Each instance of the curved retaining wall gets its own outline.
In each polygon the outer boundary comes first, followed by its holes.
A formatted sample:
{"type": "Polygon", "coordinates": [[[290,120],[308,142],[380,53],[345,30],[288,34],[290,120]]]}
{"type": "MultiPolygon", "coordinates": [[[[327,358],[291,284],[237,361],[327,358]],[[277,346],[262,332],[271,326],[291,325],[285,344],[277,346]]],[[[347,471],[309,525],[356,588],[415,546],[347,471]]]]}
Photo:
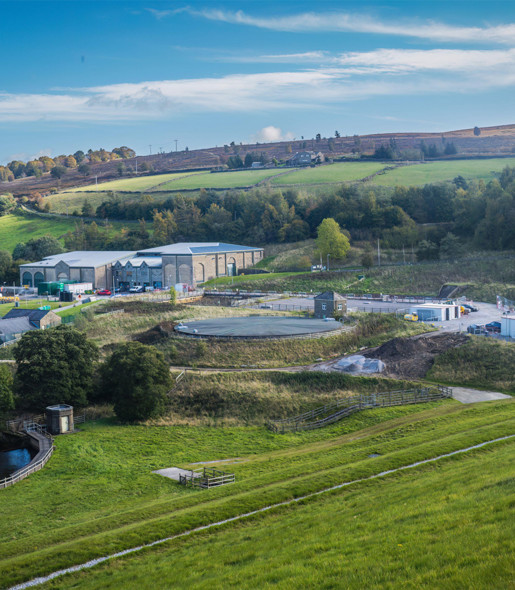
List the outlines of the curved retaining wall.
{"type": "Polygon", "coordinates": [[[29,463],[6,478],[0,481],[0,489],[8,487],[27,477],[29,475],[41,469],[46,463],[54,452],[53,439],[50,437],[35,431],[29,431],[27,434],[29,438],[29,443],[31,447],[37,450],[37,453],[29,463]]]}

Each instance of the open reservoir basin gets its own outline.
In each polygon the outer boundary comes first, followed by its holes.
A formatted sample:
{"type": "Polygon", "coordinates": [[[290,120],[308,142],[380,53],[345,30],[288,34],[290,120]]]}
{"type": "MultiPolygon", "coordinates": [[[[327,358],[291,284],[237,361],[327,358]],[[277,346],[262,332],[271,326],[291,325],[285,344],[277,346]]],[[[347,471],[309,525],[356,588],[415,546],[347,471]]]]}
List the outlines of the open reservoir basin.
{"type": "Polygon", "coordinates": [[[18,449],[4,451],[0,451],[0,479],[7,477],[19,469],[20,469],[29,463],[35,454],[33,450],[28,448],[24,448],[18,449]]]}

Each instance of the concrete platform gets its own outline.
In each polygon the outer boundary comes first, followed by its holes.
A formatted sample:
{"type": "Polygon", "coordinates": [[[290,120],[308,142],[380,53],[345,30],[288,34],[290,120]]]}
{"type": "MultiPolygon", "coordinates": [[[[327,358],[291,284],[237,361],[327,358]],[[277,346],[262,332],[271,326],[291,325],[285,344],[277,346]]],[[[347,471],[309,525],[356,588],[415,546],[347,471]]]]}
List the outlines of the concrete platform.
{"type": "Polygon", "coordinates": [[[484,391],[473,389],[457,387],[452,387],[454,399],[463,403],[472,403],[488,401],[492,401],[511,398],[512,396],[498,392],[484,391]]]}
{"type": "Polygon", "coordinates": [[[173,467],[154,471],[152,473],[158,474],[178,482],[180,481],[180,476],[188,475],[190,478],[192,474],[194,477],[200,477],[200,473],[191,472],[193,471],[180,468],[173,467]]]}

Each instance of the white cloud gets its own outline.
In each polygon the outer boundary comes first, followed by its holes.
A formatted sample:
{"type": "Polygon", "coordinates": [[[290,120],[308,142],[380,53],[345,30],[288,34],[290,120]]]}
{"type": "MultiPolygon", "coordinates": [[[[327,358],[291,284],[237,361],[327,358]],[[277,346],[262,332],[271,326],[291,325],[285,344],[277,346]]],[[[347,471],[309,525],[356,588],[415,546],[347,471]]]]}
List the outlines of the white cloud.
{"type": "Polygon", "coordinates": [[[308,59],[303,68],[296,71],[268,72],[253,74],[234,74],[218,77],[153,81],[107,85],[85,88],[56,90],[52,93],[30,94],[16,94],[0,93],[0,121],[97,121],[156,120],[188,112],[246,112],[316,108],[384,95],[410,95],[438,93],[479,92],[515,85],[515,49],[497,50],[419,50],[379,49],[374,51],[345,53],[332,55],[321,52],[308,52],[304,54],[292,54],[295,60],[308,59]],[[310,61],[314,55],[324,57],[323,62],[312,67],[310,61]]]}
{"type": "Polygon", "coordinates": [[[294,134],[290,132],[283,133],[282,129],[271,125],[264,127],[256,134],[252,136],[252,141],[262,143],[270,143],[274,142],[291,140],[294,138],[294,134]]]}
{"type": "Polygon", "coordinates": [[[232,11],[212,9],[200,10],[184,9],[191,14],[212,20],[279,31],[296,32],[349,32],[391,35],[449,42],[486,42],[513,45],[515,37],[515,24],[511,23],[489,26],[460,27],[433,21],[411,21],[405,20],[393,22],[383,21],[368,15],[355,13],[337,12],[316,13],[312,12],[289,15],[281,17],[256,17],[247,14],[242,11],[232,11]]]}

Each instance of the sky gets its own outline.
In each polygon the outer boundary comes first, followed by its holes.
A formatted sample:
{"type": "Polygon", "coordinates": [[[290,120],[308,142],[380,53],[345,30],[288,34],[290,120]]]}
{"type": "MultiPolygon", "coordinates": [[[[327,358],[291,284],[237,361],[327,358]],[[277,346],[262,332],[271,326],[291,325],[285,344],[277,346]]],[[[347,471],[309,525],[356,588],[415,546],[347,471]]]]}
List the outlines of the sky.
{"type": "Polygon", "coordinates": [[[337,1],[309,2],[287,0],[191,1],[0,0],[0,50],[3,57],[0,76],[0,164],[7,161],[127,145],[141,154],[176,149],[195,149],[233,142],[274,141],[305,137],[341,135],[411,131],[437,131],[515,123],[515,1],[448,0],[425,2],[405,0],[378,3],[337,1]]]}

